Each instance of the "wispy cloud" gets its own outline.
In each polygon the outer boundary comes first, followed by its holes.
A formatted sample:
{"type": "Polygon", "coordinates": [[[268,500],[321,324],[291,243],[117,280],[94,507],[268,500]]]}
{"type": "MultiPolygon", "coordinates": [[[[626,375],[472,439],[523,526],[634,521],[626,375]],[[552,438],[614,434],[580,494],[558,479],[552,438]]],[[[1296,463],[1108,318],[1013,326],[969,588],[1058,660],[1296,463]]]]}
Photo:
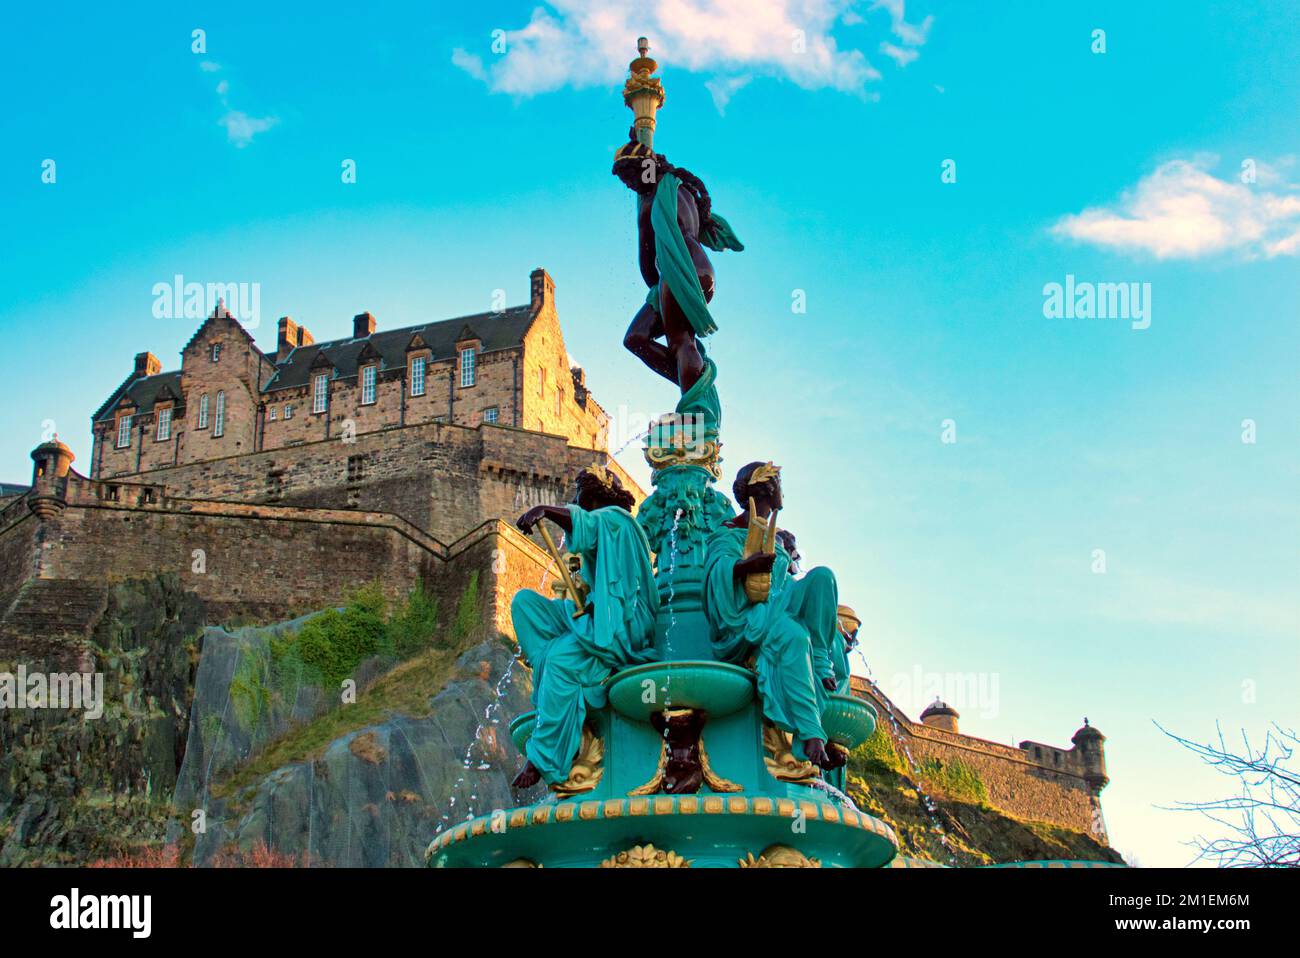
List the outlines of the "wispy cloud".
{"type": "Polygon", "coordinates": [[[748,84],[753,79],[750,74],[731,77],[716,77],[707,81],[705,85],[712,97],[714,104],[720,115],[725,114],[725,108],[736,92],[748,84]]]}
{"type": "MultiPolygon", "coordinates": [[[[238,149],[242,149],[250,144],[256,135],[270,129],[280,121],[274,116],[256,117],[231,106],[228,99],[230,87],[229,81],[223,78],[217,81],[215,89],[218,99],[225,112],[217,121],[219,125],[225,128],[228,141],[238,149]]],[[[221,72],[223,68],[221,64],[213,61],[201,61],[199,67],[202,72],[215,74],[221,72]]]]}
{"type": "Polygon", "coordinates": [[[899,47],[887,41],[882,41],[879,48],[882,53],[894,60],[899,67],[904,67],[919,57],[919,52],[915,49],[899,47]]]}
{"type": "MultiPolygon", "coordinates": [[[[738,90],[758,76],[779,77],[809,90],[828,89],[872,99],[867,86],[882,76],[861,50],[842,45],[833,34],[838,27],[864,21],[857,8],[887,10],[894,36],[910,47],[923,44],[933,18],[912,25],[903,18],[903,0],[880,0],[867,6],[863,0],[770,0],[761,4],[748,0],[556,0],[535,9],[527,25],[504,32],[504,52],[482,55],[460,47],[453,50],[452,63],[499,94],[530,96],[563,88],[616,84],[626,73],[627,63],[635,54],[634,39],[641,34],[650,37],[653,55],[674,67],[708,75],[708,87],[720,112],[738,90]]],[[[893,47],[909,63],[917,52],[893,47]]]]}
{"type": "Polygon", "coordinates": [[[1217,160],[1211,156],[1170,161],[1161,165],[1111,205],[1091,208],[1061,218],[1052,228],[1053,234],[1106,248],[1149,253],[1159,259],[1191,259],[1227,252],[1238,252],[1250,257],[1271,257],[1300,254],[1300,195],[1281,172],[1287,165],[1255,164],[1255,182],[1248,184],[1236,179],[1220,179],[1209,172],[1217,160]]]}

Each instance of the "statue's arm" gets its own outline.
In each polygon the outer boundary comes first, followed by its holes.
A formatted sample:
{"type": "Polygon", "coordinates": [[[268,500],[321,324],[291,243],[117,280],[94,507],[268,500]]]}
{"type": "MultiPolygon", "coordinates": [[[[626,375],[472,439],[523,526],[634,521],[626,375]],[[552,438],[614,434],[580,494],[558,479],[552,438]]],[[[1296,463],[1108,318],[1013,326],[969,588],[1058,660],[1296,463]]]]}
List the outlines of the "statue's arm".
{"type": "Polygon", "coordinates": [[[738,559],[733,567],[733,580],[740,583],[748,574],[755,574],[770,573],[774,565],[775,553],[757,553],[746,558],[738,559]]]}
{"type": "Polygon", "coordinates": [[[539,522],[545,519],[553,522],[567,534],[572,532],[572,517],[568,508],[563,506],[541,505],[530,509],[519,518],[516,523],[517,528],[525,534],[530,534],[539,522]]]}

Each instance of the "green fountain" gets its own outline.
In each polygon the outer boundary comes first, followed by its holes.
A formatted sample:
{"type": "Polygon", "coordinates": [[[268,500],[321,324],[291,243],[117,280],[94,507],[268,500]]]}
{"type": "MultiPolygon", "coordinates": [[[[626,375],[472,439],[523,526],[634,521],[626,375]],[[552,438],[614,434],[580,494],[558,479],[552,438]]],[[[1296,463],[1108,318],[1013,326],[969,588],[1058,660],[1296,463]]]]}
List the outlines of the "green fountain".
{"type": "Polygon", "coordinates": [[[534,669],[534,709],[510,723],[512,741],[528,760],[515,785],[547,784],[546,800],[473,818],[437,834],[427,852],[432,867],[882,867],[895,858],[898,844],[888,825],[858,810],[837,787],[847,753],[873,734],[877,716],[867,703],[850,695],[831,573],[819,569],[799,580],[791,576],[791,549],[776,529],[780,500],[779,466],[752,462],[737,480],[740,510],[715,485],[722,476],[717,368],[701,341],[717,329],[708,308],[714,292],[714,270],[704,250],[744,249],[698,179],[652,151],[656,114],[665,94],[643,37],[623,92],[635,118],[628,142],[616,153],[613,173],[636,194],[641,270],[649,289],[624,342],[650,369],[680,387],[676,410],[651,424],[643,446],[654,489],[632,518],[630,497],[613,474],[598,466],[582,472],[574,505],[537,507],[518,520],[523,532],[539,531],[556,562],[565,589],[559,599],[521,591],[512,611],[522,655],[534,669]],[[563,529],[568,555],[557,548],[545,523],[563,529]]]}

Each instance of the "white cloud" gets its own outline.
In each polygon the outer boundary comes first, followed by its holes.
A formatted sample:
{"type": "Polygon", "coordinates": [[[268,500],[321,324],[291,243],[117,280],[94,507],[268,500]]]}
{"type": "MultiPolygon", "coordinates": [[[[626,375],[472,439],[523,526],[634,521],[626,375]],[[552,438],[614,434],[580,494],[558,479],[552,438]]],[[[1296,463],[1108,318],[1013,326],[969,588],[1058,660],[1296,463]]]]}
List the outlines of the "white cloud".
{"type": "MultiPolygon", "coordinates": [[[[831,89],[871,99],[866,85],[881,78],[861,50],[841,46],[832,32],[838,26],[863,20],[854,10],[866,0],[703,0],[555,0],[535,8],[527,25],[505,32],[505,53],[480,56],[458,47],[452,54],[453,64],[498,93],[529,96],[562,88],[617,84],[626,74],[628,62],[635,56],[635,38],[644,35],[651,39],[651,55],[673,69],[708,74],[716,80],[709,88],[721,111],[732,95],[753,77],[763,75],[787,79],[806,89],[831,89]]],[[[890,13],[893,32],[909,46],[923,44],[933,18],[915,26],[904,21],[902,0],[882,0],[867,9],[882,7],[890,13]]]]}
{"type": "Polygon", "coordinates": [[[1248,185],[1237,179],[1219,179],[1207,170],[1214,165],[1214,158],[1202,157],[1191,160],[1172,160],[1161,165],[1110,206],[1096,207],[1063,217],[1051,228],[1054,234],[1098,246],[1149,253],[1160,259],[1189,259],[1233,251],[1249,256],[1273,257],[1300,253],[1300,194],[1272,167],[1259,163],[1256,184],[1248,185]]]}
{"type": "Polygon", "coordinates": [[[905,19],[905,0],[875,0],[870,10],[883,9],[889,13],[891,20],[891,30],[902,42],[910,46],[923,46],[928,38],[928,34],[933,24],[934,16],[927,16],[918,24],[910,24],[905,19]]]}
{"type": "Polygon", "coordinates": [[[230,110],[217,122],[226,128],[228,139],[232,144],[241,149],[249,144],[256,135],[269,129],[279,121],[276,117],[268,117],[260,118],[252,117],[239,110],[230,110]]]}
{"type": "Polygon", "coordinates": [[[463,70],[473,78],[482,82],[489,82],[481,57],[468,52],[462,48],[458,47],[453,50],[452,57],[452,64],[463,70]]]}
{"type": "Polygon", "coordinates": [[[752,79],[752,75],[741,75],[733,77],[716,77],[707,81],[705,85],[712,97],[714,104],[720,115],[725,115],[725,108],[734,94],[749,83],[752,79]]]}
{"type": "Polygon", "coordinates": [[[880,45],[880,52],[893,59],[900,68],[915,60],[919,57],[919,52],[914,49],[899,47],[884,40],[880,45]]]}
{"type": "MultiPolygon", "coordinates": [[[[216,123],[226,129],[228,141],[239,149],[248,146],[256,135],[270,129],[278,123],[278,118],[274,116],[258,117],[251,116],[243,111],[231,107],[228,101],[230,86],[229,81],[223,78],[216,83],[215,90],[221,105],[226,111],[216,123]]],[[[199,65],[202,72],[207,73],[219,72],[222,68],[219,64],[209,61],[202,61],[199,65]]]]}

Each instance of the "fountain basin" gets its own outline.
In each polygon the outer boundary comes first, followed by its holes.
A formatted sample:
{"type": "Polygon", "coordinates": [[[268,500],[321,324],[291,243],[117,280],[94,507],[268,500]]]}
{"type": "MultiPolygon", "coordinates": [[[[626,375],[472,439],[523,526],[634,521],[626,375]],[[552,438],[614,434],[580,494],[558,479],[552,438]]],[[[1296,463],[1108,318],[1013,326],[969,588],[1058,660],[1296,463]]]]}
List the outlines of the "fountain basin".
{"type": "Polygon", "coordinates": [[[849,750],[854,749],[869,739],[874,732],[877,720],[876,712],[871,705],[856,696],[833,694],[828,697],[828,701],[822,713],[822,723],[829,740],[849,750]]]}
{"type": "Polygon", "coordinates": [[[519,754],[524,756],[526,743],[531,736],[535,727],[537,716],[537,710],[530,710],[519,715],[509,723],[509,732],[513,742],[519,754]]]}
{"type": "Polygon", "coordinates": [[[636,846],[651,844],[657,849],[674,852],[689,867],[736,867],[774,845],[786,845],[817,861],[819,867],[877,868],[888,864],[897,852],[897,838],[887,824],[867,814],[813,798],[793,799],[762,796],[701,794],[676,796],[659,795],[600,800],[575,799],[520,807],[474,818],[438,834],[427,848],[426,859],[430,867],[592,867],[636,846]],[[797,811],[802,812],[803,832],[792,832],[790,824],[797,811]]]}
{"type": "Polygon", "coordinates": [[[754,697],[754,675],[746,669],[727,663],[712,661],[673,661],[651,663],[623,670],[611,678],[608,690],[609,703],[620,715],[641,722],[649,722],[651,715],[667,708],[702,709],[714,717],[729,715],[745,707],[754,697]]]}

